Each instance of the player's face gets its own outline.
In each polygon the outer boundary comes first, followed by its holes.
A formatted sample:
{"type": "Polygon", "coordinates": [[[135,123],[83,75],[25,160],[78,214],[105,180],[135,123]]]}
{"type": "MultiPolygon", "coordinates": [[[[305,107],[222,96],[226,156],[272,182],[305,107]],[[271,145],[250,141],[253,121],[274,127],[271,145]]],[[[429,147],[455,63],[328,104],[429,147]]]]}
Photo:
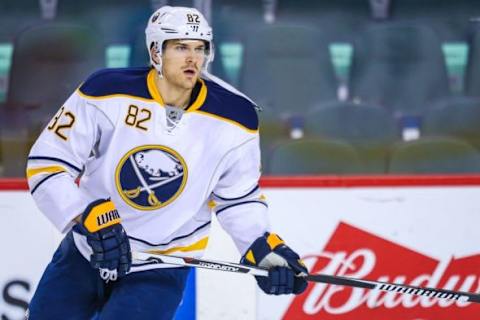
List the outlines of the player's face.
{"type": "Polygon", "coordinates": [[[199,77],[201,69],[206,58],[206,47],[204,41],[198,40],[168,40],[166,44],[162,57],[163,69],[163,75],[165,79],[175,86],[185,89],[192,89],[195,85],[199,77]]]}

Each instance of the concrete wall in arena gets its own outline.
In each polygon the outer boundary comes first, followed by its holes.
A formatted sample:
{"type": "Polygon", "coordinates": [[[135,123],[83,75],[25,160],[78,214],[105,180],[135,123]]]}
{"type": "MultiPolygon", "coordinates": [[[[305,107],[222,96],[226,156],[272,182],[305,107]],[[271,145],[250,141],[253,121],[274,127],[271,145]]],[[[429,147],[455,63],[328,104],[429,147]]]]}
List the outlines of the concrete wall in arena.
{"type": "MultiPolygon", "coordinates": [[[[470,179],[462,180],[449,179],[441,181],[431,178],[420,183],[411,180],[403,183],[377,183],[372,187],[367,183],[350,185],[343,183],[316,183],[293,181],[276,185],[267,179],[263,181],[271,212],[272,228],[303,256],[312,273],[323,273],[449,289],[476,292],[480,292],[480,236],[477,229],[480,222],[480,181],[470,179]]],[[[216,271],[198,271],[196,279],[197,304],[196,309],[197,319],[336,319],[402,319],[475,319],[478,315],[478,307],[467,303],[431,300],[427,298],[329,286],[320,284],[310,285],[305,293],[299,296],[271,297],[257,291],[254,278],[216,271]]],[[[3,294],[0,300],[0,315],[7,319],[20,319],[41,273],[48,262],[61,236],[57,233],[37,210],[27,191],[1,190],[0,195],[0,239],[3,256],[0,265],[0,286],[3,294]]],[[[206,257],[220,260],[239,261],[239,256],[228,236],[215,223],[206,257]]]]}

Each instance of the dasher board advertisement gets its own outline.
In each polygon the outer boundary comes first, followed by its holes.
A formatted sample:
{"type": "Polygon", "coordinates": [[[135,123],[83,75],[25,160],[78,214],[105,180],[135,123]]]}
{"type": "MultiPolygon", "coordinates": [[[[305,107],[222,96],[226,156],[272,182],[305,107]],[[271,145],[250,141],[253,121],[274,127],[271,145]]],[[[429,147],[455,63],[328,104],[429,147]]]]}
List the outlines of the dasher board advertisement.
{"type": "Polygon", "coordinates": [[[23,319],[24,315],[39,279],[59,242],[60,236],[49,222],[37,209],[30,194],[26,191],[9,191],[1,190],[0,195],[0,242],[2,259],[0,261],[0,287],[2,294],[0,301],[0,319],[23,319]]]}
{"type": "MultiPolygon", "coordinates": [[[[371,181],[339,178],[294,180],[263,179],[262,185],[269,204],[272,229],[283,237],[288,245],[301,254],[312,273],[320,273],[472,292],[480,292],[480,234],[478,230],[480,215],[480,179],[436,178],[425,179],[409,178],[407,183],[384,183],[376,178],[371,181]]],[[[253,277],[217,271],[197,270],[196,284],[192,287],[197,296],[194,304],[196,319],[263,320],[289,319],[356,320],[477,320],[480,313],[480,304],[434,300],[428,298],[311,283],[305,293],[299,296],[267,296],[257,288],[253,277]]],[[[21,319],[41,274],[49,261],[61,237],[36,207],[26,187],[26,182],[5,184],[0,180],[0,239],[3,257],[0,263],[0,318],[5,319],[21,319]]],[[[238,262],[240,257],[228,235],[214,221],[206,258],[238,262]]]]}
{"type": "MultiPolygon", "coordinates": [[[[413,285],[472,292],[480,292],[480,200],[480,187],[420,187],[374,188],[363,187],[359,188],[295,188],[267,189],[266,194],[269,201],[273,230],[277,231],[291,247],[301,254],[311,273],[318,273],[413,285]]],[[[264,320],[280,319],[365,320],[377,319],[402,320],[476,320],[480,312],[480,306],[476,304],[435,299],[396,293],[310,283],[306,291],[300,296],[267,296],[257,289],[257,319],[264,320]]]]}

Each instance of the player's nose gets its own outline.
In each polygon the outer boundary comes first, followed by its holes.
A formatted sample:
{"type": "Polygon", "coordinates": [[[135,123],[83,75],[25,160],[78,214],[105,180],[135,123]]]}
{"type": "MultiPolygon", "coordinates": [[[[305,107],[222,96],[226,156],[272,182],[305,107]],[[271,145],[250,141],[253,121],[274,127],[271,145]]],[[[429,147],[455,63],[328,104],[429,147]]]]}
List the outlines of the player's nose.
{"type": "Polygon", "coordinates": [[[186,61],[189,66],[193,63],[194,59],[195,59],[194,56],[190,50],[186,57],[186,61]]]}

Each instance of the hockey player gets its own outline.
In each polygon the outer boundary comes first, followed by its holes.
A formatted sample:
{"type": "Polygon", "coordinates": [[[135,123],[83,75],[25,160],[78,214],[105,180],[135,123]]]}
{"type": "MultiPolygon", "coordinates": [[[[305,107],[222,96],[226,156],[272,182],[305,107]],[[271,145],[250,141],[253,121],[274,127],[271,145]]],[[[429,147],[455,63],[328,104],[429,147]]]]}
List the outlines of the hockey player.
{"type": "Polygon", "coordinates": [[[287,246],[279,236],[270,232],[267,216],[267,204],[259,189],[260,164],[258,122],[254,103],[242,94],[206,71],[213,58],[212,31],[202,14],[193,8],[164,6],[150,16],[146,30],[146,44],[150,52],[151,68],[106,69],[94,73],[72,94],[44,130],[32,148],[28,160],[27,174],[31,193],[38,207],[59,230],[67,233],[44,273],[29,306],[30,319],[89,319],[96,313],[99,319],[171,319],[181,300],[188,269],[131,260],[131,250],[200,257],[207,245],[212,208],[222,226],[230,235],[243,256],[242,263],[269,268],[269,277],[257,277],[260,288],[268,294],[299,294],[305,290],[306,282],[302,276],[308,272],[296,253],[287,246]]]}

